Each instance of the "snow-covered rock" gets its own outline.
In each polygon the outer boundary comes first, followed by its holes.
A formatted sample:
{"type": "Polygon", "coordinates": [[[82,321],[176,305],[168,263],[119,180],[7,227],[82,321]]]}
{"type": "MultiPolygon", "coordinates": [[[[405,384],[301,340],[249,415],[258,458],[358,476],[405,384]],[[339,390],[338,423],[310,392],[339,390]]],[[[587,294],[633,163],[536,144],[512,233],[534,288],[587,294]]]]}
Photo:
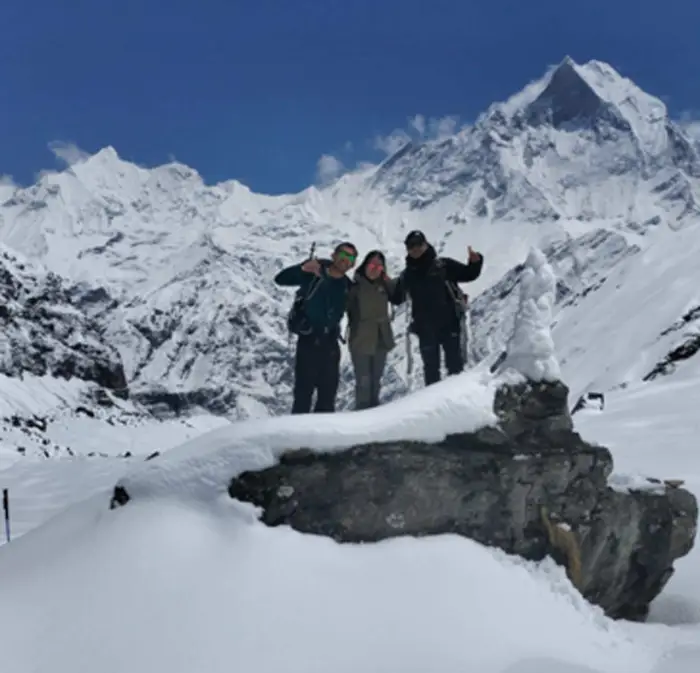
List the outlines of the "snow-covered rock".
{"type": "MultiPolygon", "coordinates": [[[[539,379],[514,383],[510,377],[496,379],[473,372],[453,377],[378,409],[327,415],[321,420],[300,416],[243,422],[210,433],[136,468],[115,485],[110,507],[115,509],[159,497],[214,502],[226,486],[238,510],[247,519],[255,512],[268,526],[288,526],[300,532],[327,536],[338,542],[373,543],[401,536],[461,535],[534,561],[551,554],[564,563],[575,586],[609,615],[629,619],[645,618],[650,604],[673,572],[673,561],[692,550],[698,515],[696,498],[685,490],[660,484],[641,493],[619,493],[607,486],[614,461],[607,447],[589,445],[573,430],[565,386],[560,380],[543,380],[558,374],[549,356],[540,348],[533,359],[546,365],[533,370],[539,379]],[[660,530],[674,529],[675,535],[659,540],[660,530]],[[565,534],[556,527],[561,521],[568,526],[565,534]]],[[[531,252],[526,279],[528,301],[539,302],[541,312],[552,282],[542,253],[531,252]]]]}

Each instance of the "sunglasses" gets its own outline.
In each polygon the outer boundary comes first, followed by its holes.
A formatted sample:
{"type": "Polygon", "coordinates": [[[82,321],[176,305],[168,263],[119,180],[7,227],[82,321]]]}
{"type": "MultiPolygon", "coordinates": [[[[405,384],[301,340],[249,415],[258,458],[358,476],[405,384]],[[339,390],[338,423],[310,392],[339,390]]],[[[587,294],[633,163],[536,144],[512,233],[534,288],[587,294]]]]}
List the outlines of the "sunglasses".
{"type": "Polygon", "coordinates": [[[357,255],[356,255],[344,250],[339,250],[341,251],[338,251],[337,255],[340,259],[344,259],[350,262],[350,263],[354,263],[356,261],[357,255]]]}

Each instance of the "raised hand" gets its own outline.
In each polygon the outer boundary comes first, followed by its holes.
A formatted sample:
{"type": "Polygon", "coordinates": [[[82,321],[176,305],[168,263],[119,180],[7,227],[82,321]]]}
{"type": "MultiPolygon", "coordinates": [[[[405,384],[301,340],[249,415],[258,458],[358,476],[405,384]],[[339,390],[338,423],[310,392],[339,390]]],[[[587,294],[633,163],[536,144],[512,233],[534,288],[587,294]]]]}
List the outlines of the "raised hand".
{"type": "Polygon", "coordinates": [[[320,277],[321,266],[319,260],[315,259],[311,259],[304,263],[301,267],[302,272],[313,274],[320,277]]]}
{"type": "Polygon", "coordinates": [[[481,254],[473,250],[471,246],[468,246],[468,259],[469,263],[479,261],[481,257],[481,254]]]}

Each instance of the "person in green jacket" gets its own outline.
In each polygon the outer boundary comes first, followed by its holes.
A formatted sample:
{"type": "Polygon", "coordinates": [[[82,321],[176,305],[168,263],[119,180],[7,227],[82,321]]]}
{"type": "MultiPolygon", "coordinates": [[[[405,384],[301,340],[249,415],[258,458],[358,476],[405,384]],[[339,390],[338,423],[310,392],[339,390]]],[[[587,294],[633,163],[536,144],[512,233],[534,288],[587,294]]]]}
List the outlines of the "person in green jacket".
{"type": "Polygon", "coordinates": [[[387,277],[385,256],[381,251],[373,250],[367,254],[355,274],[354,283],[349,293],[347,310],[349,333],[348,345],[352,360],[356,379],[356,399],[355,406],[357,410],[379,406],[380,387],[388,353],[395,345],[389,312],[389,303],[399,303],[396,293],[396,281],[387,277]]]}
{"type": "Polygon", "coordinates": [[[304,300],[301,308],[303,327],[298,333],[294,370],[294,384],[292,414],[310,413],[314,392],[317,394],[313,412],[334,413],[339,382],[340,349],[338,341],[340,336],[340,322],[345,314],[348,296],[352,282],[345,274],[354,266],[358,249],[350,242],[344,242],[336,246],[330,259],[310,259],[282,270],[275,276],[274,281],[278,286],[297,287],[304,300]]]}

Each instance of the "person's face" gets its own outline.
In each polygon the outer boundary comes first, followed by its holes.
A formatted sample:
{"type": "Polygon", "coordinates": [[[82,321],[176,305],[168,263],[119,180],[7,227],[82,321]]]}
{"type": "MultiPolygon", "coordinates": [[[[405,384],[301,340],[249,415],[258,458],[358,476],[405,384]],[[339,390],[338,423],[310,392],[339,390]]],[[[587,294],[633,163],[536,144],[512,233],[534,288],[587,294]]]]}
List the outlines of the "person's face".
{"type": "Polygon", "coordinates": [[[384,271],[384,264],[379,256],[373,256],[368,262],[365,268],[365,273],[368,279],[373,281],[378,279],[382,275],[384,271]]]}
{"type": "Polygon", "coordinates": [[[357,255],[356,251],[353,249],[348,247],[344,247],[333,254],[333,262],[337,269],[345,273],[353,267],[356,261],[357,255]]]}
{"type": "Polygon", "coordinates": [[[425,242],[416,245],[416,244],[407,247],[407,253],[411,258],[416,259],[422,256],[427,249],[429,245],[425,242]]]}

